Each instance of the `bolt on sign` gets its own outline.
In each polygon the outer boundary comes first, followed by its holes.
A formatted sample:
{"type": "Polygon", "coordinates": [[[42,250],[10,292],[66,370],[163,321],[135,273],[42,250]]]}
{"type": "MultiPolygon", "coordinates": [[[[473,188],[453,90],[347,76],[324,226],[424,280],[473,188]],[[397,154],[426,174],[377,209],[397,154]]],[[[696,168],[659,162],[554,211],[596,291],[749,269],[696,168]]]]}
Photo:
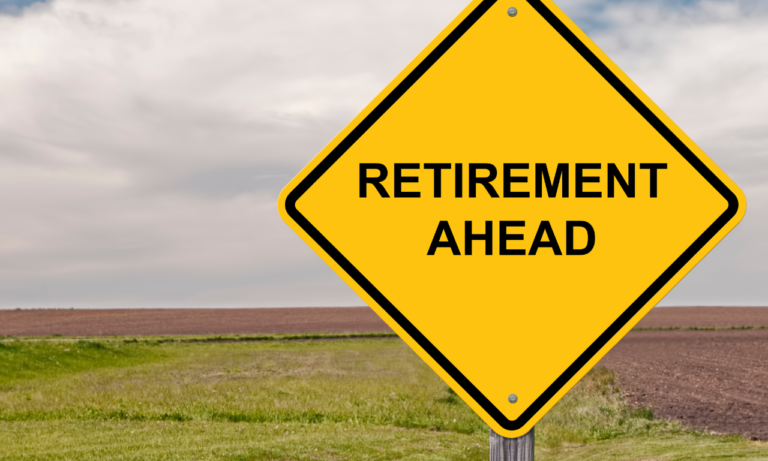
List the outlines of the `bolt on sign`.
{"type": "Polygon", "coordinates": [[[498,434],[513,438],[524,434],[735,226],[745,213],[745,198],[739,189],[551,0],[515,0],[513,5],[493,0],[475,0],[284,189],[279,202],[284,219],[498,434]]]}

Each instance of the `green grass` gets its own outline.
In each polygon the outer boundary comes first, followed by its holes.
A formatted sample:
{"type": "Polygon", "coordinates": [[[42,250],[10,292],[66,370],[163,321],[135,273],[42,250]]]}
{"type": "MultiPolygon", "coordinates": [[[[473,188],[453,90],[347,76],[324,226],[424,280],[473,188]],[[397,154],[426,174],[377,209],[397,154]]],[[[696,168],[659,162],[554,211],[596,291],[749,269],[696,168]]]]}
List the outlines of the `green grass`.
{"type": "Polygon", "coordinates": [[[82,339],[68,341],[54,340],[48,342],[12,340],[0,340],[0,390],[14,382],[58,377],[63,375],[103,368],[129,367],[160,358],[157,349],[121,347],[119,343],[111,342],[109,347],[102,342],[82,339]]]}
{"type": "MultiPolygon", "coordinates": [[[[0,344],[0,460],[161,460],[170,459],[255,460],[396,460],[483,460],[488,458],[488,427],[411,351],[398,339],[366,339],[327,341],[289,341],[285,336],[245,340],[227,337],[211,343],[209,338],[116,339],[85,342],[63,338],[29,341],[6,339],[0,344]]],[[[591,371],[537,426],[537,459],[751,459],[768,459],[768,447],[730,436],[713,436],[685,430],[676,424],[654,419],[648,410],[628,408],[607,369],[591,371]]]]}

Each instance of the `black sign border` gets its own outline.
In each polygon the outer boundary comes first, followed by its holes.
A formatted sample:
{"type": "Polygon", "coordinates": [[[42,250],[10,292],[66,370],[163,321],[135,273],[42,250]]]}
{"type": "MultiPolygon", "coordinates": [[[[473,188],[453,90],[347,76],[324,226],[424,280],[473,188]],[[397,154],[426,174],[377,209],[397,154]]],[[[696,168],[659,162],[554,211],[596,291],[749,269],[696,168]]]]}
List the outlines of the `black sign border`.
{"type": "Polygon", "coordinates": [[[287,213],[324,251],[404,329],[435,362],[439,365],[504,429],[512,431],[520,429],[551,399],[700,251],[738,212],[739,202],[736,196],[605,64],[540,0],[526,0],[625,100],[721,194],[728,204],[726,211],[713,222],[700,237],[695,240],[610,326],[606,331],[602,334],[515,420],[509,420],[349,261],[297,210],[296,203],[300,197],[441,57],[482,17],[497,0],[483,0],[448,36],[367,115],[298,185],[286,198],[285,207],[287,213]]]}

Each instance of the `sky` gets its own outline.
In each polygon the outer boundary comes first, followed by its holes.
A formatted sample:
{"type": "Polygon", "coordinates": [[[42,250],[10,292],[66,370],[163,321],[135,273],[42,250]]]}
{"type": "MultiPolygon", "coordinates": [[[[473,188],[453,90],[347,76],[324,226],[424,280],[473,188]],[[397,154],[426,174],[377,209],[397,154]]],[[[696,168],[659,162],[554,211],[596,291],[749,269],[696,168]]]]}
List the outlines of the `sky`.
{"type": "MultiPolygon", "coordinates": [[[[280,190],[463,9],[467,0],[102,0],[0,1],[0,229],[0,308],[282,307],[363,305],[363,301],[283,223],[276,210],[280,190]]],[[[744,221],[663,300],[662,305],[768,305],[768,105],[768,4],[763,0],[561,0],[557,3],[745,192],[749,207],[744,221]]]]}

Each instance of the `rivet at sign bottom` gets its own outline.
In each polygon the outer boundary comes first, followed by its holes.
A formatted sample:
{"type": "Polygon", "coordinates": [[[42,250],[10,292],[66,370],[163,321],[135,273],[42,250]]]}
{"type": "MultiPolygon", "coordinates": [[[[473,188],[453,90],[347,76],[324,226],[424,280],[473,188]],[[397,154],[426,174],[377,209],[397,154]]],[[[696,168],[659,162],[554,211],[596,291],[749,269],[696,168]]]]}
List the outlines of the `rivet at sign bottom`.
{"type": "Polygon", "coordinates": [[[510,7],[507,12],[510,17],[514,17],[516,16],[518,12],[516,8],[514,7],[510,7]]]}
{"type": "Polygon", "coordinates": [[[510,394],[508,398],[509,402],[514,404],[515,403],[518,401],[518,397],[514,394],[510,394]]]}

